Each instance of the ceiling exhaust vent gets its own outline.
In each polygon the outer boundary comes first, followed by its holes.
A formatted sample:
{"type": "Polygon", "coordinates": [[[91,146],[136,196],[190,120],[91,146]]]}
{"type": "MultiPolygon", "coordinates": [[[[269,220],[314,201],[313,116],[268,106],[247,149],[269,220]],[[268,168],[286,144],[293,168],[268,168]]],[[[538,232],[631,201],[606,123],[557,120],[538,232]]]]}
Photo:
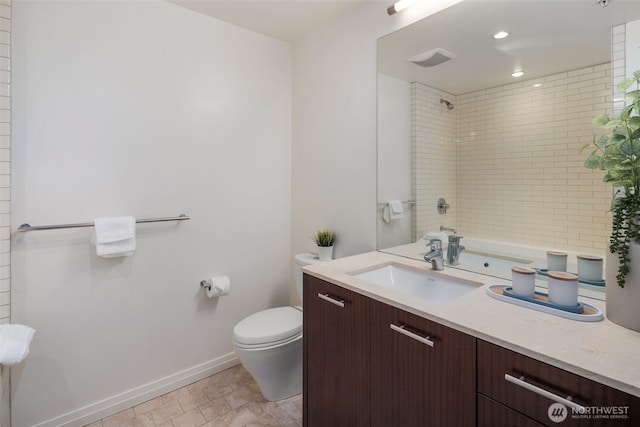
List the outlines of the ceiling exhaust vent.
{"type": "Polygon", "coordinates": [[[412,62],[420,66],[425,67],[430,67],[435,66],[447,61],[456,57],[456,55],[444,49],[440,48],[436,48],[426,52],[416,55],[407,59],[412,62]]]}

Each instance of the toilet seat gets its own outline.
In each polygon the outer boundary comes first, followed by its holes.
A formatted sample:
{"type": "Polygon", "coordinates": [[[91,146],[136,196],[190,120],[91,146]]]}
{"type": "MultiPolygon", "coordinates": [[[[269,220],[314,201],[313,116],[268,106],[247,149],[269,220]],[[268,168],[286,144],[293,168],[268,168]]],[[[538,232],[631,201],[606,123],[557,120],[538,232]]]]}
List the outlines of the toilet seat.
{"type": "Polygon", "coordinates": [[[298,339],[302,336],[302,311],[293,307],[279,307],[268,309],[248,316],[236,325],[233,332],[233,337],[234,345],[243,348],[259,348],[284,344],[293,340],[298,339]]]}

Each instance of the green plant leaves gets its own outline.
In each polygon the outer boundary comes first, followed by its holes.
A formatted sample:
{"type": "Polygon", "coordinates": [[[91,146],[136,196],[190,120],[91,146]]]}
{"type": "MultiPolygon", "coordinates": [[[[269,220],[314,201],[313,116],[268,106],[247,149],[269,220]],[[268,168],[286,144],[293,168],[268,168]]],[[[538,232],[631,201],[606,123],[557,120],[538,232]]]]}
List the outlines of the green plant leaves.
{"type": "Polygon", "coordinates": [[[629,140],[625,139],[620,145],[619,147],[621,152],[626,156],[631,156],[634,154],[633,151],[633,147],[629,140]]]}
{"type": "Polygon", "coordinates": [[[636,194],[629,194],[628,192],[619,197],[615,197],[612,203],[612,210],[614,215],[612,232],[609,243],[609,249],[612,254],[618,254],[619,264],[620,265],[616,276],[617,284],[623,288],[626,283],[626,277],[630,270],[629,250],[631,241],[640,241],[640,224],[638,221],[638,215],[640,212],[640,197],[636,194]]]}
{"type": "Polygon", "coordinates": [[[607,146],[621,143],[622,142],[627,139],[626,135],[618,133],[613,133],[609,138],[609,139],[608,143],[604,146],[607,146]]]}
{"type": "Polygon", "coordinates": [[[597,116],[592,120],[592,124],[596,127],[602,128],[603,127],[608,123],[610,119],[609,118],[606,114],[602,114],[602,115],[597,116]]]}
{"type": "Polygon", "coordinates": [[[620,287],[624,287],[627,275],[630,271],[629,248],[631,241],[640,242],[640,95],[640,70],[634,72],[633,77],[624,80],[617,85],[618,92],[625,92],[625,100],[627,104],[617,116],[612,118],[604,114],[599,115],[593,119],[592,124],[598,128],[611,130],[611,134],[593,138],[593,145],[594,149],[584,163],[586,168],[606,171],[603,181],[615,187],[623,187],[616,190],[615,196],[612,201],[613,225],[609,248],[610,252],[618,254],[620,265],[617,276],[617,282],[620,287]],[[626,91],[635,84],[637,90],[626,91]]]}
{"type": "MultiPolygon", "coordinates": [[[[603,152],[609,147],[614,146],[626,138],[624,135],[612,134],[614,135],[606,135],[600,136],[599,140],[594,140],[593,146],[594,145],[603,152]]],[[[586,146],[581,149],[581,152],[585,148],[591,144],[587,144],[586,146]]]]}
{"type": "Polygon", "coordinates": [[[601,159],[599,155],[598,155],[596,151],[593,151],[588,158],[584,161],[584,166],[589,169],[600,169],[601,165],[601,159]]]}
{"type": "Polygon", "coordinates": [[[640,99],[640,90],[635,90],[626,93],[625,101],[628,102],[632,102],[635,100],[640,99]]]}
{"type": "Polygon", "coordinates": [[[610,118],[606,115],[600,115],[592,120],[592,124],[597,127],[607,129],[614,129],[622,124],[622,113],[620,118],[610,118]]]}
{"type": "Polygon", "coordinates": [[[635,72],[634,74],[635,78],[628,78],[620,82],[617,86],[618,93],[619,92],[624,92],[635,83],[637,83],[638,76],[635,76],[635,72]]]}
{"type": "Polygon", "coordinates": [[[622,123],[621,119],[612,119],[603,126],[601,127],[608,129],[613,129],[621,125],[622,123]]]}
{"type": "Polygon", "coordinates": [[[336,237],[336,233],[330,230],[318,230],[312,238],[317,246],[324,247],[332,246],[336,237]]]}

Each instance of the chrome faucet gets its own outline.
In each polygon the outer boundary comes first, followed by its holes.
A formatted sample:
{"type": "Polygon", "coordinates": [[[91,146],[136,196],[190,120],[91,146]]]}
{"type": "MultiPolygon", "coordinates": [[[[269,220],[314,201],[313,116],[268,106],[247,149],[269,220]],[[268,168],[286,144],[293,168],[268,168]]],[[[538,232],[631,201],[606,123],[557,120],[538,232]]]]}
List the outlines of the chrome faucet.
{"type": "Polygon", "coordinates": [[[448,264],[454,266],[458,265],[461,252],[466,248],[460,244],[460,240],[463,236],[454,235],[450,235],[448,238],[447,261],[448,264]]]}
{"type": "Polygon", "coordinates": [[[424,261],[431,262],[433,270],[444,270],[444,262],[442,248],[442,241],[439,239],[431,239],[429,242],[430,252],[424,255],[424,261]]]}
{"type": "Polygon", "coordinates": [[[458,232],[455,229],[446,227],[441,225],[440,227],[440,231],[449,231],[455,234],[458,232]]]}

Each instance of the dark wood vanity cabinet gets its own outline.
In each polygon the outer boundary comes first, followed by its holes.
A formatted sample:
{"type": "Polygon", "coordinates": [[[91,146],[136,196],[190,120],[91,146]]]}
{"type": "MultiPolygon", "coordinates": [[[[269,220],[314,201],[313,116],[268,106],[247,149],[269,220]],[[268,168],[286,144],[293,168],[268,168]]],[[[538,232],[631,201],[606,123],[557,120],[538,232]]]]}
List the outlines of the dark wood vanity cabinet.
{"type": "Polygon", "coordinates": [[[417,427],[476,426],[483,427],[596,426],[640,426],[640,398],[631,395],[455,330],[305,274],[304,278],[303,373],[304,426],[309,427],[417,427]],[[569,407],[564,421],[558,422],[562,410],[550,411],[552,395],[571,400],[590,411],[586,414],[574,413],[569,407]]]}
{"type": "MultiPolygon", "coordinates": [[[[487,342],[477,339],[479,411],[478,426],[510,425],[491,418],[481,417],[480,400],[486,397],[495,404],[503,406],[544,425],[581,426],[640,426],[640,399],[623,392],[487,342]],[[562,407],[550,408],[555,402],[550,395],[566,398],[585,408],[587,412],[580,414],[567,407],[566,413],[562,413],[562,407]]],[[[492,407],[488,405],[483,408],[485,412],[492,407]]],[[[499,411],[495,411],[494,416],[498,417],[499,411]]]]}
{"type": "Polygon", "coordinates": [[[368,304],[368,298],[345,289],[305,274],[303,296],[303,385],[304,425],[308,427],[330,427],[334,426],[357,427],[368,427],[370,423],[370,373],[369,354],[370,350],[368,304]]]}
{"type": "Polygon", "coordinates": [[[370,300],[371,338],[371,427],[401,426],[406,427],[450,426],[455,427],[474,426],[476,410],[476,367],[475,338],[447,327],[374,300],[370,300]]]}
{"type": "Polygon", "coordinates": [[[477,407],[478,407],[477,426],[494,427],[544,427],[544,424],[539,423],[534,420],[519,413],[481,394],[478,394],[477,407]]]}
{"type": "Polygon", "coordinates": [[[476,382],[475,338],[305,274],[304,279],[303,341],[304,363],[303,414],[305,427],[322,427],[339,426],[420,427],[475,426],[476,382]]]}

